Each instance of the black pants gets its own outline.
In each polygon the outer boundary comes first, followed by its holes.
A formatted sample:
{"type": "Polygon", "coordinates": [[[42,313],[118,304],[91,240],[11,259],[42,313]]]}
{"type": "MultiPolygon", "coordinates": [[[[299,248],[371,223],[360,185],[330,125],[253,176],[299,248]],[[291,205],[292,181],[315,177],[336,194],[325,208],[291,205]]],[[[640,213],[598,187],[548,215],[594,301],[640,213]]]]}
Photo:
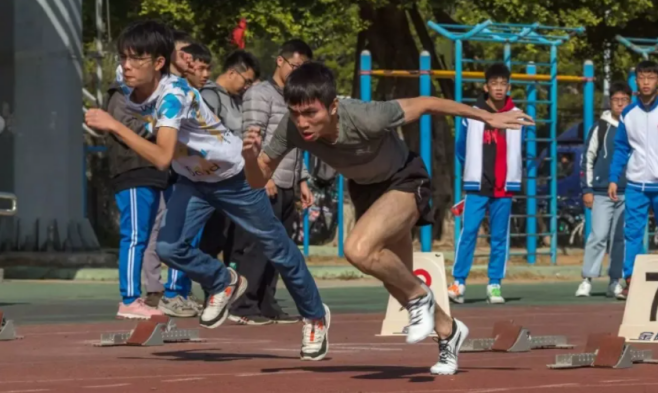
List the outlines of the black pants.
{"type": "MultiPolygon", "coordinates": [[[[271,318],[281,315],[282,311],[275,298],[276,288],[278,278],[278,274],[273,265],[264,255],[262,251],[254,243],[251,236],[236,226],[234,240],[235,240],[232,257],[237,264],[237,271],[248,280],[248,287],[244,295],[231,307],[230,314],[238,316],[263,316],[271,318]]],[[[270,199],[275,216],[281,221],[290,237],[297,214],[295,207],[295,196],[294,189],[285,189],[277,187],[278,192],[276,196],[270,199]]]]}

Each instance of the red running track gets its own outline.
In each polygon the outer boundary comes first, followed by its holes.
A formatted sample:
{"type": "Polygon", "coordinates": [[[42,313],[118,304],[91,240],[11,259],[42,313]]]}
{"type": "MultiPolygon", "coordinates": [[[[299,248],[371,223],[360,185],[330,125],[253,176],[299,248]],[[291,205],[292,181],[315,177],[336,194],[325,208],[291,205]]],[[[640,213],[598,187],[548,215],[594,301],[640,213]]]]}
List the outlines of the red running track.
{"type": "MultiPolygon", "coordinates": [[[[288,392],[310,390],[314,393],[337,392],[444,392],[476,393],[495,392],[577,392],[618,393],[631,388],[634,393],[658,391],[658,365],[638,365],[626,370],[583,369],[569,370],[548,370],[546,365],[553,362],[555,354],[582,350],[587,334],[591,332],[616,332],[622,317],[623,304],[607,304],[594,306],[524,307],[509,306],[457,309],[453,312],[470,326],[472,338],[487,337],[495,320],[512,318],[538,335],[564,334],[578,347],[574,350],[545,350],[519,354],[501,353],[467,353],[460,356],[460,373],[447,377],[431,376],[428,369],[437,359],[437,345],[430,340],[414,345],[406,345],[402,338],[377,337],[383,315],[373,314],[362,315],[346,314],[333,316],[330,334],[330,355],[323,362],[303,362],[298,359],[302,325],[274,325],[257,327],[226,325],[212,331],[202,330],[203,343],[171,344],[160,347],[121,347],[99,348],[91,344],[102,332],[131,329],[135,322],[120,321],[101,324],[18,326],[19,334],[26,336],[23,340],[0,343],[0,393],[73,392],[182,392],[288,392]]],[[[195,327],[195,319],[178,322],[180,327],[195,327]]]]}

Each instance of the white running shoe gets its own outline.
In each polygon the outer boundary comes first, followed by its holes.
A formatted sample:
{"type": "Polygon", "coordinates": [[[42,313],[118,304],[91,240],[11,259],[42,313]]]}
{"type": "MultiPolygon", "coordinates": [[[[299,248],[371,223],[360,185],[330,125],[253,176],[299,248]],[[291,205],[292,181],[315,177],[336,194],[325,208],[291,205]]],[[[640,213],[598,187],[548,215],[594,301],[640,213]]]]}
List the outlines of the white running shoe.
{"type": "Polygon", "coordinates": [[[454,282],[448,289],[448,292],[449,300],[453,302],[459,304],[463,304],[464,302],[465,286],[464,284],[459,284],[458,282],[454,282]]]}
{"type": "Polygon", "coordinates": [[[439,340],[439,360],[430,370],[431,374],[438,375],[452,375],[456,373],[458,369],[458,356],[461,346],[468,336],[469,330],[466,325],[457,319],[453,319],[453,331],[450,338],[443,340],[439,340]]]}
{"type": "Polygon", "coordinates": [[[421,285],[427,294],[421,297],[411,300],[406,307],[409,313],[410,321],[409,325],[406,327],[407,335],[406,341],[410,344],[417,343],[425,339],[434,332],[435,326],[434,314],[436,305],[432,291],[424,284],[421,285]]]}
{"type": "Polygon", "coordinates": [[[246,278],[237,274],[233,269],[229,268],[228,269],[232,277],[231,283],[222,292],[210,295],[208,299],[207,304],[200,317],[200,325],[205,328],[212,329],[217,327],[224,323],[229,314],[228,309],[232,303],[236,300],[245,292],[248,284],[246,278]]]}
{"type": "Polygon", "coordinates": [[[319,361],[325,357],[329,349],[329,344],[328,331],[330,327],[331,317],[330,310],[327,305],[323,305],[325,310],[325,318],[314,320],[304,318],[302,331],[303,335],[302,343],[302,347],[300,355],[301,360],[319,361]]]}
{"type": "Polygon", "coordinates": [[[584,279],[579,286],[576,292],[576,297],[589,297],[591,293],[592,286],[590,280],[588,279],[584,279]]]}
{"type": "Polygon", "coordinates": [[[487,286],[487,302],[491,304],[504,304],[506,300],[502,297],[501,288],[500,284],[491,284],[487,286]]]}
{"type": "Polygon", "coordinates": [[[615,281],[611,283],[610,283],[607,290],[606,296],[608,297],[617,298],[623,292],[623,288],[620,283],[619,281],[615,281]]]}

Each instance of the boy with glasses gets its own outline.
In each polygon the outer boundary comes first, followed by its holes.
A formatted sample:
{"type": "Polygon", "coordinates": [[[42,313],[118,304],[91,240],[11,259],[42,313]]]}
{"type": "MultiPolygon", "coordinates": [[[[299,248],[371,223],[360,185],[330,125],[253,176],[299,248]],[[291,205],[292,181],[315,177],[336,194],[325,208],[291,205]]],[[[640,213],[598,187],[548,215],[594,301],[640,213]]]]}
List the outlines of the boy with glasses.
{"type": "MultiPolygon", "coordinates": [[[[501,281],[504,277],[509,253],[509,226],[513,193],[521,190],[523,136],[521,131],[497,128],[476,120],[463,120],[463,128],[458,140],[456,153],[464,168],[464,188],[467,194],[464,201],[464,217],[470,218],[464,224],[457,246],[453,270],[454,282],[448,290],[449,298],[455,303],[464,303],[465,285],[472,265],[479,228],[487,210],[489,211],[490,243],[490,256],[488,268],[489,284],[487,288],[487,302],[494,304],[500,304],[506,302],[501,293],[501,281]]],[[[510,70],[503,64],[494,64],[485,71],[484,93],[480,96],[474,107],[492,113],[501,113],[518,111],[508,93],[510,89],[510,70]]]]}
{"type": "Polygon", "coordinates": [[[608,196],[615,202],[620,201],[619,194],[621,190],[624,168],[626,178],[624,223],[625,253],[623,270],[626,286],[621,295],[622,299],[627,297],[636,256],[644,252],[643,241],[650,206],[656,215],[658,208],[658,99],[658,64],[652,61],[641,61],[635,69],[638,88],[638,100],[625,108],[620,116],[619,125],[615,138],[615,145],[609,178],[608,196]]]}
{"type": "MultiPolygon", "coordinates": [[[[277,303],[275,297],[277,274],[272,264],[259,248],[254,246],[251,236],[237,229],[235,237],[234,259],[238,265],[238,271],[249,280],[250,285],[245,294],[231,309],[231,320],[240,324],[261,325],[272,323],[295,323],[300,319],[287,315],[277,303]]],[[[305,42],[296,39],[283,43],[276,61],[276,68],[273,75],[270,79],[252,87],[245,93],[243,107],[242,129],[246,131],[251,127],[258,127],[264,135],[265,140],[269,141],[281,120],[288,111],[283,95],[283,88],[288,77],[293,70],[313,58],[312,50],[305,42]]],[[[299,186],[303,208],[309,207],[313,202],[313,196],[306,181],[309,176],[303,163],[303,152],[294,148],[283,160],[265,187],[276,216],[283,224],[289,236],[292,235],[294,223],[297,215],[295,203],[297,199],[296,190],[299,186]]]]}
{"type": "Polygon", "coordinates": [[[613,201],[607,196],[609,172],[615,148],[615,138],[619,125],[619,120],[623,110],[631,103],[632,91],[625,82],[613,83],[610,89],[611,102],[610,110],[603,113],[598,123],[590,131],[585,144],[585,153],[582,157],[581,168],[581,184],[583,192],[583,202],[586,207],[591,209],[591,229],[585,248],[582,275],[584,280],[579,286],[576,292],[576,297],[586,297],[591,295],[591,279],[601,275],[602,262],[609,245],[610,254],[609,274],[610,280],[606,296],[622,298],[622,288],[619,282],[621,277],[624,254],[624,191],[626,184],[625,176],[621,174],[618,186],[618,201],[613,201]]]}
{"type": "Polygon", "coordinates": [[[199,92],[188,84],[186,80],[169,73],[169,64],[174,45],[171,31],[162,24],[152,21],[138,21],[124,28],[117,41],[118,52],[126,59],[143,55],[150,59],[142,63],[135,64],[131,61],[122,61],[123,81],[130,93],[125,107],[145,123],[147,131],[155,135],[155,142],[150,142],[140,137],[102,110],[92,109],[85,114],[85,122],[90,127],[115,134],[137,153],[163,171],[172,167],[179,175],[163,217],[156,248],[157,253],[166,265],[183,271],[200,285],[209,295],[200,319],[200,326],[210,329],[220,326],[227,319],[229,306],[243,294],[247,286],[247,280],[211,256],[202,252],[194,246],[194,240],[214,210],[219,209],[238,225],[253,235],[252,239],[260,245],[264,253],[275,263],[304,321],[301,355],[301,360],[322,360],[328,352],[329,309],[323,304],[317,287],[298,248],[289,238],[281,223],[276,220],[264,190],[251,188],[245,179],[241,140],[226,129],[202,99],[199,92]]]}

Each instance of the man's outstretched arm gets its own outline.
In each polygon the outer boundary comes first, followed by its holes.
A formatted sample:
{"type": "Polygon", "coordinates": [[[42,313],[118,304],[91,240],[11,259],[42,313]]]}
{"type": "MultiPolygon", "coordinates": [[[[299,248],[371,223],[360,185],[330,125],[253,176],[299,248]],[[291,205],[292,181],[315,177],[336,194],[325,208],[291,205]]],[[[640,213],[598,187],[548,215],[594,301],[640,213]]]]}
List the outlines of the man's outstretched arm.
{"type": "Polygon", "coordinates": [[[401,99],[397,100],[405,114],[405,123],[410,123],[416,121],[424,114],[437,115],[449,115],[467,118],[484,122],[495,128],[504,129],[520,129],[524,126],[534,125],[533,119],[529,116],[521,111],[512,111],[501,113],[492,113],[450,100],[433,97],[415,97],[417,98],[401,99]]]}
{"type": "Polygon", "coordinates": [[[177,129],[169,127],[160,127],[157,131],[156,142],[153,143],[143,138],[101,109],[89,109],[85,115],[85,123],[90,127],[100,131],[111,132],[117,135],[125,144],[139,155],[161,170],[168,170],[173,159],[177,141],[177,129]]]}

